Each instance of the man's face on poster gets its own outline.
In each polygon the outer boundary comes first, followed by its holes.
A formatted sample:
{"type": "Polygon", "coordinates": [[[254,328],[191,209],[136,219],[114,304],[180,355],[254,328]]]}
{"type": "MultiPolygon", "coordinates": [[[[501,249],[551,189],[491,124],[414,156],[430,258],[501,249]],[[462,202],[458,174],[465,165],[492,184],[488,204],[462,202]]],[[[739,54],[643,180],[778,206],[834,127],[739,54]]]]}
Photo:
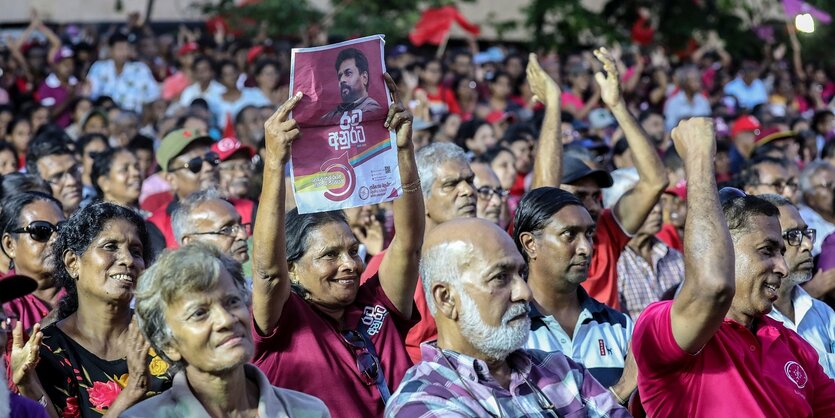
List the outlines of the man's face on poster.
{"type": "Polygon", "coordinates": [[[368,72],[361,72],[357,67],[355,59],[351,58],[343,61],[340,65],[338,72],[338,76],[341,96],[343,103],[348,103],[353,102],[363,97],[367,96],[368,72]]]}

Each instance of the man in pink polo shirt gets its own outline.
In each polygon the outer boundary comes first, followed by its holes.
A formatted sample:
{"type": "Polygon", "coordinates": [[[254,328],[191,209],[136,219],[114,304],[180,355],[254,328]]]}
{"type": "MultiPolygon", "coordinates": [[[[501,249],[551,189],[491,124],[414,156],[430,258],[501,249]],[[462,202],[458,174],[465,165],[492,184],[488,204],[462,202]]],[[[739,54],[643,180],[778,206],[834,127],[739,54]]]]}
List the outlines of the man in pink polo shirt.
{"type": "Polygon", "coordinates": [[[825,375],[814,349],[795,333],[768,317],[788,269],[783,256],[785,249],[779,221],[779,211],[770,203],[735,189],[725,189],[717,194],[714,172],[715,141],[712,120],[704,118],[696,118],[681,122],[671,133],[676,149],[683,159],[687,178],[688,207],[684,239],[685,261],[685,281],[676,300],[651,304],[641,315],[633,332],[632,347],[639,370],[638,386],[643,406],[651,417],[788,417],[835,416],[835,382],[825,375]]]}

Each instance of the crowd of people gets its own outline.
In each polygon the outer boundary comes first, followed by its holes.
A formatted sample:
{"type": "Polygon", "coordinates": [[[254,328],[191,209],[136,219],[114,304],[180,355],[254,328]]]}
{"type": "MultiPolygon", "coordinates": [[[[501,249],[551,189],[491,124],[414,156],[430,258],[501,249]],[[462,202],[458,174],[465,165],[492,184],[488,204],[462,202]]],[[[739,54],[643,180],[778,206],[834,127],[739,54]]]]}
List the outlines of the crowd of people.
{"type": "Polygon", "coordinates": [[[387,45],[385,82],[393,97],[383,126],[395,132],[402,197],[384,204],[302,215],[295,207],[288,165],[294,141],[305,135],[290,115],[303,94],[289,91],[289,47],[303,45],[182,28],[176,33],[157,33],[137,20],[101,33],[93,27],[47,26],[34,14],[30,25],[0,52],[0,269],[0,347],[8,381],[0,390],[0,417],[365,417],[678,416],[835,417],[835,78],[831,67],[803,58],[795,33],[787,31],[791,52],[782,44],[755,61],[731,56],[714,34],[690,50],[675,55],[654,44],[539,55],[499,44],[481,52],[476,41],[431,57],[408,45],[387,45]]]}

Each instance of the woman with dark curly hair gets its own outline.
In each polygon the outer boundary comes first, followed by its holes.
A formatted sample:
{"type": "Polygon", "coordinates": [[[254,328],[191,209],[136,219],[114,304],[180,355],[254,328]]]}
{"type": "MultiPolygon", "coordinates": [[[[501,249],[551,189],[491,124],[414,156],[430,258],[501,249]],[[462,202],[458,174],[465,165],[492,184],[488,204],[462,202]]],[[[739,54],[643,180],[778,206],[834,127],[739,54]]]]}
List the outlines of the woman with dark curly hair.
{"type": "Polygon", "coordinates": [[[25,346],[15,341],[16,350],[12,354],[12,366],[16,383],[24,395],[47,405],[51,402],[59,417],[115,417],[129,407],[171,386],[167,364],[152,351],[136,325],[132,322],[133,312],[130,307],[137,279],[151,259],[148,238],[143,219],[132,210],[110,203],[95,203],[74,214],[61,228],[53,249],[56,279],[65,287],[67,294],[60,303],[57,322],[38,332],[38,325],[33,329],[33,337],[25,346]]]}
{"type": "Polygon", "coordinates": [[[65,220],[60,202],[50,195],[40,192],[22,192],[4,197],[0,218],[0,227],[2,227],[2,251],[11,263],[5,266],[5,271],[27,276],[35,280],[39,287],[32,293],[4,304],[7,315],[15,316],[25,329],[29,330],[37,323],[43,320],[56,305],[63,295],[60,284],[54,279],[52,263],[50,259],[58,225],[65,220]]]}

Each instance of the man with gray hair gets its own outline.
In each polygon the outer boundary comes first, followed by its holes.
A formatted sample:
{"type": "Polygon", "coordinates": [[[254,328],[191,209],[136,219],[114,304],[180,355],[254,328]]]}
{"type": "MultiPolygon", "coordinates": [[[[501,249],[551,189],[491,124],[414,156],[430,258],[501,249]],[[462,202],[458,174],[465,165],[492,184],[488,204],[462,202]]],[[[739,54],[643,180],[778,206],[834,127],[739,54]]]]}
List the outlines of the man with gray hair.
{"type": "Polygon", "coordinates": [[[422,361],[408,371],[400,385],[387,404],[386,417],[499,416],[562,416],[625,417],[629,415],[585,368],[559,352],[550,353],[522,348],[528,336],[531,293],[525,280],[527,265],[509,235],[493,223],[479,219],[459,219],[444,223],[431,231],[424,246],[420,267],[427,304],[437,322],[438,340],[421,344],[422,361]]]}
{"type": "Polygon", "coordinates": [[[835,231],[835,174],[835,167],[824,161],[815,161],[806,166],[800,176],[800,188],[804,202],[798,206],[799,213],[808,226],[815,229],[821,238],[814,246],[811,255],[816,256],[820,254],[822,240],[835,231]]]}
{"type": "Polygon", "coordinates": [[[221,197],[218,191],[214,189],[196,192],[181,200],[173,213],[171,222],[174,235],[179,245],[186,245],[193,242],[201,242],[215,247],[228,256],[243,264],[249,260],[247,241],[250,233],[250,224],[243,224],[240,215],[232,204],[221,197]]]}
{"type": "Polygon", "coordinates": [[[779,209],[779,219],[786,248],[784,256],[789,271],[779,289],[778,298],[768,316],[783,323],[784,326],[796,332],[812,346],[819,353],[819,362],[828,376],[835,379],[835,311],[823,302],[810,296],[800,285],[809,281],[813,278],[814,261],[811,252],[812,247],[816,240],[816,230],[808,227],[801,217],[797,208],[785,197],[773,194],[759,196],[779,209]]]}

